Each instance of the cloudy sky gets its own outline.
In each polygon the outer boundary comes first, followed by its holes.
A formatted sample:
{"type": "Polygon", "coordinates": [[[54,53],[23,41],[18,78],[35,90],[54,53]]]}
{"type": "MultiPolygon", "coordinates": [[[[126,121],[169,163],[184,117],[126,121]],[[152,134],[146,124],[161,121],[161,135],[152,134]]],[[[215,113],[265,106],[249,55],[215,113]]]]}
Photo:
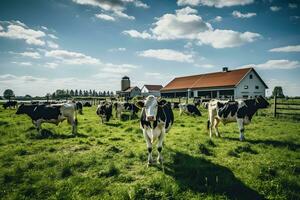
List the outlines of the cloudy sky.
{"type": "Polygon", "coordinates": [[[268,96],[275,85],[283,86],[284,93],[291,96],[300,95],[300,1],[294,0],[149,0],[1,0],[0,5],[0,94],[7,88],[13,89],[16,95],[44,95],[57,89],[75,89],[120,90],[120,78],[125,75],[131,78],[132,84],[140,87],[144,84],[165,84],[177,76],[181,76],[219,71],[225,66],[233,69],[248,66],[254,67],[265,81],[271,90],[267,91],[268,96]]]}

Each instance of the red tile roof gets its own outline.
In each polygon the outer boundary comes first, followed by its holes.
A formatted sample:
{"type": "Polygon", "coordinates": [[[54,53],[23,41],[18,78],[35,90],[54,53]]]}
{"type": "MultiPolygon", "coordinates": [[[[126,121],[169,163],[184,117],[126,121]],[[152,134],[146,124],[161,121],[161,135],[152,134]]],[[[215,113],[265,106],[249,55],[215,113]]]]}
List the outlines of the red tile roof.
{"type": "MultiPolygon", "coordinates": [[[[249,71],[253,70],[258,76],[260,78],[259,76],[253,68],[242,68],[244,69],[230,70],[226,72],[219,72],[189,76],[182,77],[178,77],[174,79],[163,88],[162,87],[161,91],[175,90],[194,89],[218,87],[233,87],[237,85],[249,71]]],[[[265,83],[261,80],[264,84],[267,87],[265,83]]]]}
{"type": "Polygon", "coordinates": [[[162,89],[164,87],[161,85],[144,85],[144,87],[145,87],[150,91],[158,91],[162,89]]]}

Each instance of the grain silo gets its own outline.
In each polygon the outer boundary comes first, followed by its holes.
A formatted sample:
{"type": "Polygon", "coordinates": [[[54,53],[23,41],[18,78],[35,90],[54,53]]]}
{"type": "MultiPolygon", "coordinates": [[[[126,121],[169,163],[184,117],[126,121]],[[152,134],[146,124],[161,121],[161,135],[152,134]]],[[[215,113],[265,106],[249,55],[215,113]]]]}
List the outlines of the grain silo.
{"type": "Polygon", "coordinates": [[[125,76],[124,76],[121,81],[121,91],[125,91],[126,89],[130,88],[130,81],[129,77],[125,76]]]}

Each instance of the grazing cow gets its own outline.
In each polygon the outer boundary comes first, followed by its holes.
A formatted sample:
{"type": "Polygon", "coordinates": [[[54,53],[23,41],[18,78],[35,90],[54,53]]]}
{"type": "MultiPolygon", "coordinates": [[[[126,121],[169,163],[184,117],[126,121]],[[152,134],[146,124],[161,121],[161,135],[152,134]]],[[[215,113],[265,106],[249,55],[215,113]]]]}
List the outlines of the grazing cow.
{"type": "Polygon", "coordinates": [[[202,102],[202,107],[206,109],[208,109],[209,102],[202,102]]]}
{"type": "Polygon", "coordinates": [[[76,102],[76,108],[78,111],[78,113],[82,115],[83,113],[83,104],[80,102],[76,102]]]}
{"type": "Polygon", "coordinates": [[[89,102],[85,102],[83,105],[83,107],[92,107],[92,104],[89,102]]]}
{"type": "Polygon", "coordinates": [[[6,109],[9,107],[10,109],[11,107],[16,108],[17,106],[17,101],[8,101],[3,104],[3,108],[6,109]]]}
{"type": "Polygon", "coordinates": [[[77,114],[76,109],[74,104],[70,103],[65,103],[63,104],[43,105],[27,105],[21,104],[18,109],[16,113],[17,115],[22,114],[26,114],[31,118],[33,123],[36,127],[38,131],[39,132],[40,132],[42,123],[53,123],[57,125],[61,122],[67,119],[68,123],[72,125],[72,134],[76,134],[77,132],[77,114]]]}
{"type": "Polygon", "coordinates": [[[220,121],[224,124],[236,121],[238,125],[240,134],[240,140],[242,141],[245,139],[244,134],[244,126],[250,123],[253,116],[258,109],[266,108],[270,105],[264,97],[260,96],[258,98],[252,99],[232,101],[210,100],[208,107],[209,117],[207,127],[210,131],[210,137],[212,137],[212,126],[215,130],[216,136],[220,136],[218,129],[218,125],[220,121]]]}
{"type": "Polygon", "coordinates": [[[111,103],[107,103],[103,102],[105,103],[100,103],[97,108],[96,114],[100,117],[101,117],[102,123],[107,122],[109,121],[112,116],[112,105],[111,103]]]}
{"type": "Polygon", "coordinates": [[[201,114],[199,110],[195,105],[182,103],[183,104],[179,104],[180,114],[181,116],[184,112],[185,113],[196,116],[201,116],[201,114]]]}
{"type": "Polygon", "coordinates": [[[171,102],[171,107],[172,109],[179,108],[179,104],[181,103],[178,102],[173,102],[172,104],[171,102]]]}
{"type": "Polygon", "coordinates": [[[114,105],[114,107],[116,111],[116,118],[121,118],[121,116],[122,112],[126,111],[130,111],[131,115],[132,116],[136,115],[138,113],[139,109],[135,104],[126,102],[115,102],[114,105]]]}
{"type": "Polygon", "coordinates": [[[174,116],[171,108],[169,103],[164,100],[158,101],[153,95],[149,95],[144,101],[139,101],[135,104],[140,108],[142,108],[140,122],[140,128],[142,129],[145,140],[147,145],[148,151],[148,165],[153,163],[152,154],[152,146],[156,139],[158,139],[158,143],[157,147],[158,153],[157,161],[162,164],[163,160],[162,154],[161,154],[163,142],[165,134],[169,131],[174,121],[174,116]]]}

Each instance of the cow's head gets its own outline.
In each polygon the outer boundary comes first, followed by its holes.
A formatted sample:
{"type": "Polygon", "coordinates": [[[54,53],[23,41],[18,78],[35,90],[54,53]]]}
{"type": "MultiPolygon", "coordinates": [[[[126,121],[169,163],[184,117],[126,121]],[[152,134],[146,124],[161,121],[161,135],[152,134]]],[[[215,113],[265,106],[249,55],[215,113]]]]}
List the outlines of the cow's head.
{"type": "Polygon", "coordinates": [[[107,104],[106,103],[99,105],[99,106],[97,110],[97,113],[103,120],[104,121],[108,122],[109,121],[111,117],[112,106],[111,104],[107,104]]]}
{"type": "Polygon", "coordinates": [[[270,104],[269,103],[264,97],[260,95],[261,96],[256,97],[256,104],[258,107],[259,108],[267,108],[270,104]]]}
{"type": "Polygon", "coordinates": [[[22,114],[26,114],[27,113],[27,109],[25,105],[24,104],[23,102],[18,108],[16,113],[17,115],[22,114]]]}
{"type": "Polygon", "coordinates": [[[148,121],[156,121],[157,111],[158,113],[158,108],[161,107],[165,106],[168,103],[164,100],[162,100],[158,101],[155,96],[151,95],[150,95],[143,101],[141,100],[136,103],[136,106],[144,111],[145,115],[145,120],[148,121]]]}

